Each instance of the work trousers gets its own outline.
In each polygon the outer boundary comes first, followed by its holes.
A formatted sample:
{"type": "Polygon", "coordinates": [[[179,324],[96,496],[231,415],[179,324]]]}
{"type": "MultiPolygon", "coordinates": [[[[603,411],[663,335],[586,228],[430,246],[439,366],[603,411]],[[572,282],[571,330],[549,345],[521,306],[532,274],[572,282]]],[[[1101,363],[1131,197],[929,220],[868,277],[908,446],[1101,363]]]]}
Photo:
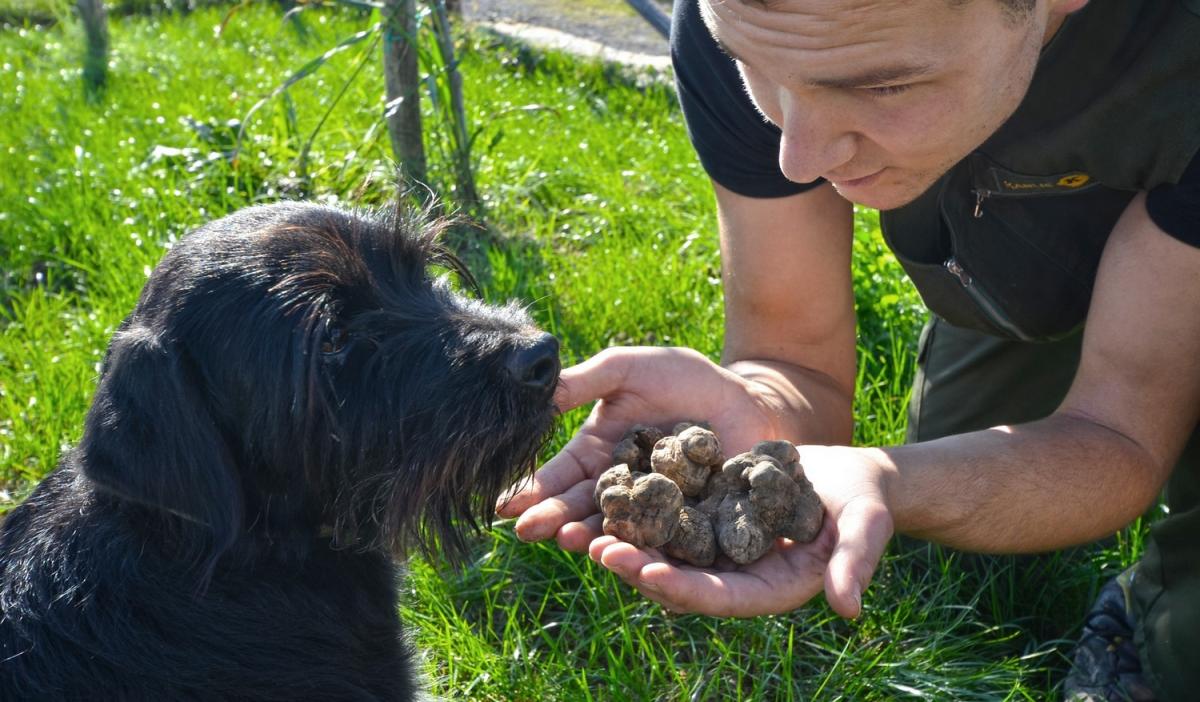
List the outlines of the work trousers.
{"type": "MultiPolygon", "coordinates": [[[[909,411],[908,442],[915,442],[1002,425],[1032,421],[1050,415],[1066,395],[1078,365],[1082,331],[1055,342],[1031,343],[1012,341],[953,326],[935,316],[926,326],[919,341],[918,364],[909,411]]],[[[1154,523],[1142,559],[1131,571],[1132,610],[1135,617],[1135,637],[1147,678],[1164,701],[1193,700],[1200,689],[1200,430],[1194,431],[1168,483],[1165,498],[1168,514],[1154,523]]]]}

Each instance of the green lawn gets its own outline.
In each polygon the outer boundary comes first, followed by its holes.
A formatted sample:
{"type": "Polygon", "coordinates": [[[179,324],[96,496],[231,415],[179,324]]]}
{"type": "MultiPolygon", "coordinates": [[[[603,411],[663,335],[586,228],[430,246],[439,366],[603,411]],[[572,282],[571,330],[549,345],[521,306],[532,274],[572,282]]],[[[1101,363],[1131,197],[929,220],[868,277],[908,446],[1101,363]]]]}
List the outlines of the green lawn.
{"type": "MultiPolygon", "coordinates": [[[[86,100],[80,81],[81,32],[74,26],[0,30],[0,156],[0,485],[4,507],[15,505],[79,435],[105,343],[166,246],[200,223],[248,204],[294,196],[310,177],[311,197],[329,201],[379,203],[389,198],[390,152],[380,119],[384,99],[374,43],[357,43],[253,115],[236,169],[224,156],[237,129],[227,126],[303,64],[375,20],[351,11],[304,12],[304,32],[265,5],[237,13],[218,37],[224,10],[113,20],[109,89],[100,99],[86,100]],[[314,136],[305,175],[297,158],[360,60],[370,62],[314,136]]],[[[856,622],[841,621],[819,601],[788,615],[736,621],[666,614],[586,559],[546,545],[520,544],[505,522],[477,540],[475,558],[461,573],[421,560],[411,562],[402,615],[412,624],[434,690],[452,698],[479,700],[698,699],[1044,699],[1063,672],[1062,653],[1100,576],[1132,561],[1140,547],[1140,531],[1129,531],[1108,548],[1074,560],[1003,561],[965,570],[953,554],[888,556],[856,622]]],[[[713,203],[669,87],[559,56],[530,53],[479,33],[463,39],[468,109],[478,127],[479,180],[491,233],[472,258],[490,299],[523,298],[543,325],[562,339],[566,360],[578,360],[612,344],[682,344],[718,357],[722,314],[713,203]]],[[[900,441],[921,307],[881,240],[873,214],[861,213],[856,227],[855,274],[861,329],[857,442],[877,444],[900,441]]],[[[435,186],[448,186],[436,129],[430,136],[435,186]]],[[[583,417],[568,414],[555,448],[583,417]]]]}

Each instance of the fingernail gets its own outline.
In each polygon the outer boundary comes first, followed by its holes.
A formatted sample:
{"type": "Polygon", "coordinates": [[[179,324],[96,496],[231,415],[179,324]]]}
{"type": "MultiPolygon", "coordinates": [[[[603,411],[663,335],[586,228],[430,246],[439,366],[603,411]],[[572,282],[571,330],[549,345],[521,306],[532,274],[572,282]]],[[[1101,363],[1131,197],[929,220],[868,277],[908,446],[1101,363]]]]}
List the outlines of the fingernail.
{"type": "Polygon", "coordinates": [[[541,540],[540,531],[533,526],[525,519],[518,519],[514,529],[516,534],[521,541],[528,542],[541,540]]]}
{"type": "Polygon", "coordinates": [[[651,583],[644,581],[640,581],[639,589],[645,591],[655,594],[661,594],[661,589],[657,586],[651,583]]]}

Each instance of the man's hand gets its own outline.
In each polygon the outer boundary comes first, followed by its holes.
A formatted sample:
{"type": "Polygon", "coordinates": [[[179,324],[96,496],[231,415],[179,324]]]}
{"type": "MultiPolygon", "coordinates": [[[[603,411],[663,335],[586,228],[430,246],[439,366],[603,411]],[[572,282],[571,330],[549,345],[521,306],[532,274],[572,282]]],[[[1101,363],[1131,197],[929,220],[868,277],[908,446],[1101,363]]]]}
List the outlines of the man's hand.
{"type": "Polygon", "coordinates": [[[878,460],[885,457],[872,450],[837,447],[800,446],[801,462],[824,504],[827,516],[821,532],[811,544],[797,544],[781,538],[770,552],[757,562],[725,571],[671,564],[655,550],[641,550],[608,535],[593,540],[588,555],[647,596],[670,610],[718,616],[746,617],[787,612],[803,605],[823,590],[831,607],[843,617],[857,617],[861,610],[861,597],[893,532],[892,520],[885,504],[885,472],[878,460]]]}
{"type": "MultiPolygon", "coordinates": [[[[851,205],[826,184],[794,196],[764,199],[741,196],[713,183],[718,202],[727,326],[722,367],[687,349],[613,348],[563,373],[556,400],[563,411],[600,399],[578,434],[526,484],[514,487],[496,508],[501,517],[519,517],[515,531],[524,540],[556,539],[562,548],[583,552],[600,536],[602,520],[593,503],[594,479],[610,465],[613,446],[634,423],[650,423],[667,430],[678,420],[702,420],[712,424],[728,457],[747,450],[760,440],[775,439],[826,444],[849,441],[852,426],[850,409],[855,377],[855,327],[850,262],[853,234],[851,205]]],[[[831,526],[811,545],[780,544],[759,563],[722,574],[668,565],[656,554],[603,540],[591,551],[595,556],[611,547],[637,562],[613,561],[613,566],[635,585],[643,564],[651,581],[666,577],[664,589],[676,609],[747,616],[797,607],[819,592],[837,534],[831,526]],[[686,586],[699,595],[694,600],[676,591],[686,586]],[[686,583],[673,581],[674,574],[687,574],[686,583]]],[[[838,611],[857,613],[857,603],[838,611]]]]}
{"type": "Polygon", "coordinates": [[[777,416],[755,383],[716,365],[696,351],[680,348],[629,347],[608,349],[581,364],[563,370],[555,400],[561,412],[600,399],[578,433],[526,483],[514,487],[496,506],[500,517],[520,517],[515,528],[520,539],[532,541],[556,537],[562,548],[582,553],[601,532],[601,519],[592,500],[596,476],[611,466],[613,447],[634,423],[654,424],[668,430],[674,422],[687,419],[709,422],[721,440],[727,456],[743,452],[759,441],[780,436],[772,418],[777,416]]]}
{"type": "Polygon", "coordinates": [[[611,465],[611,452],[626,430],[638,422],[668,427],[684,418],[710,422],[728,457],[747,450],[756,442],[781,435],[771,418],[779,416],[757,384],[720,367],[693,350],[675,348],[613,348],[563,372],[555,400],[562,412],[602,397],[576,436],[526,483],[514,487],[496,506],[500,517],[519,517],[515,530],[521,540],[532,541],[555,537],[563,549],[585,552],[652,599],[675,611],[745,617],[791,611],[824,590],[830,603],[842,616],[858,616],[862,594],[892,533],[891,520],[883,503],[882,472],[869,453],[850,448],[799,446],[806,472],[824,503],[827,514],[824,529],[811,544],[797,544],[782,538],[760,561],[741,567],[728,561],[726,570],[703,569],[669,563],[656,550],[642,550],[601,532],[602,518],[592,501],[596,477],[611,465]]]}

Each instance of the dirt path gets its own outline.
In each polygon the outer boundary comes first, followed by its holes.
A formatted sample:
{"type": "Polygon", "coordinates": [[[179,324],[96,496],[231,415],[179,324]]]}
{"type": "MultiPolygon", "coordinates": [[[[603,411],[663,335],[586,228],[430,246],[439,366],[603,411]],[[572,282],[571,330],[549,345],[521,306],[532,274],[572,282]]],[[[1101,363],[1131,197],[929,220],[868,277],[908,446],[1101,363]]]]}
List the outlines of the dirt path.
{"type": "MultiPolygon", "coordinates": [[[[667,41],[660,35],[623,0],[463,0],[463,14],[467,21],[527,25],[553,30],[609,47],[620,51],[662,58],[668,55],[667,41]]],[[[670,12],[670,0],[657,0],[666,13],[670,12]]]]}

